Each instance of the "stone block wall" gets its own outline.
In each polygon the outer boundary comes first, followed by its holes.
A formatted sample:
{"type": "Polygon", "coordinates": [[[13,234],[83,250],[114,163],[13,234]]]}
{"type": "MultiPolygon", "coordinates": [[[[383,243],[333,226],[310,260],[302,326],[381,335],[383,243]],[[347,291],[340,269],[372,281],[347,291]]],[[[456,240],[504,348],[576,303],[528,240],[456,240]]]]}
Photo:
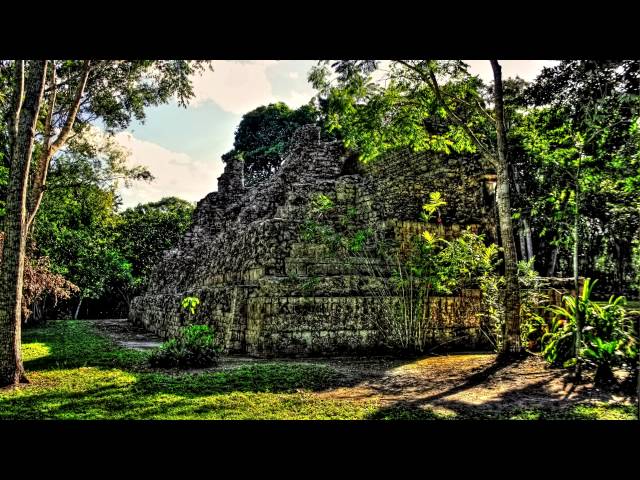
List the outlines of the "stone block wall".
{"type": "MultiPolygon", "coordinates": [[[[218,191],[207,195],[197,206],[192,227],[174,249],[168,251],[152,273],[147,291],[132,302],[129,319],[167,338],[175,336],[187,322],[213,325],[228,351],[263,356],[286,355],[337,355],[378,351],[385,348],[381,326],[402,301],[384,289],[392,268],[371,252],[356,254],[347,260],[337,258],[327,244],[301,239],[301,230],[313,196],[322,193],[335,203],[336,208],[322,219],[340,228],[341,214],[350,211],[357,212],[351,220],[360,228],[366,228],[386,237],[391,248],[398,248],[425,226],[417,220],[430,192],[441,191],[448,205],[442,209],[443,231],[447,237],[454,237],[466,226],[492,237],[496,228],[490,198],[487,202],[483,176],[487,173],[477,159],[409,152],[394,152],[364,166],[353,163],[354,156],[336,142],[322,141],[318,127],[308,126],[298,130],[280,169],[273,177],[251,188],[244,188],[242,161],[228,162],[218,184],[218,191]],[[186,296],[198,296],[201,302],[194,317],[186,317],[179,303],[186,296]]],[[[433,344],[465,349],[482,347],[478,313],[480,306],[479,295],[471,294],[461,297],[431,298],[433,320],[431,339],[433,344]]]]}

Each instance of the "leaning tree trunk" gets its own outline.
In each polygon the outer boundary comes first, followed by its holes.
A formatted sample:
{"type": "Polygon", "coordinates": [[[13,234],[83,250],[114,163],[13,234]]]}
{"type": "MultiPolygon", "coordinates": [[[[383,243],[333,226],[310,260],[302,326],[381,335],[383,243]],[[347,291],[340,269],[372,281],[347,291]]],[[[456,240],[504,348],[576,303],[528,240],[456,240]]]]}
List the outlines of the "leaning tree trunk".
{"type": "Polygon", "coordinates": [[[83,301],[83,297],[81,296],[80,296],[74,316],[74,320],[77,320],[78,318],[81,307],[83,301]]]}
{"type": "Polygon", "coordinates": [[[503,87],[502,83],[501,68],[497,60],[491,60],[494,77],[494,95],[497,141],[497,148],[496,171],[497,175],[496,200],[499,218],[500,234],[504,257],[505,279],[504,298],[505,332],[500,354],[521,352],[520,329],[520,298],[517,271],[517,257],[512,220],[508,161],[506,153],[506,131],[504,121],[503,87]]]}
{"type": "Polygon", "coordinates": [[[21,310],[27,227],[26,222],[26,205],[29,171],[34,141],[37,118],[42,100],[47,61],[33,61],[24,90],[23,100],[24,70],[24,62],[16,62],[16,81],[15,113],[14,120],[10,126],[11,144],[9,180],[7,191],[4,225],[5,235],[0,270],[0,387],[26,381],[21,355],[21,310]]]}

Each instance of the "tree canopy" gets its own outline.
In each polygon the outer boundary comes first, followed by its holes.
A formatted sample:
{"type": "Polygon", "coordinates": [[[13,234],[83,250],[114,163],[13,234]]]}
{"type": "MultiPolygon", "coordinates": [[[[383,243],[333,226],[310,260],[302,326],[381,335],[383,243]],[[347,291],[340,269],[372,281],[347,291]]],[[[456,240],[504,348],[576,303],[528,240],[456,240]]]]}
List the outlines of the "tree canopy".
{"type": "Polygon", "coordinates": [[[222,156],[223,162],[229,162],[239,156],[243,158],[245,167],[245,182],[246,186],[252,186],[270,177],[280,166],[289,145],[292,134],[301,126],[318,123],[320,118],[318,109],[310,105],[305,105],[293,110],[283,103],[279,102],[265,106],[261,106],[244,115],[235,133],[234,148],[222,156]]]}

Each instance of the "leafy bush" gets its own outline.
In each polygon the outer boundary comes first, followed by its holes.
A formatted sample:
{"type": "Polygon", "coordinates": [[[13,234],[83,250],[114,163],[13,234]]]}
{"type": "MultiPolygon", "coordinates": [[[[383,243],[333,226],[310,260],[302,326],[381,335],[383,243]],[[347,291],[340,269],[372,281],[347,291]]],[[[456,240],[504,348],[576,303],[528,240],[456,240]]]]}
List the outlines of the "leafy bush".
{"type": "Polygon", "coordinates": [[[575,297],[569,295],[563,296],[563,306],[552,305],[546,308],[552,315],[549,321],[540,316],[537,321],[542,332],[541,340],[543,357],[552,365],[569,367],[575,365],[579,357],[587,366],[596,368],[596,381],[613,381],[612,367],[619,366],[637,372],[638,350],[638,339],[634,329],[631,314],[636,312],[628,312],[625,308],[626,298],[612,296],[606,304],[600,305],[591,299],[591,293],[596,282],[586,278],[582,293],[577,302],[575,297]],[[576,357],[575,341],[577,320],[579,315],[582,320],[581,341],[576,357]]]}
{"type": "Polygon", "coordinates": [[[542,316],[549,302],[549,283],[547,279],[541,277],[534,267],[535,258],[532,258],[527,261],[523,260],[518,262],[518,275],[520,287],[521,340],[523,345],[528,345],[529,351],[539,351],[541,347],[540,343],[542,336],[546,331],[547,324],[542,316]]]}
{"type": "Polygon", "coordinates": [[[181,334],[178,338],[172,339],[166,342],[151,354],[149,361],[151,366],[165,368],[181,368],[204,367],[212,366],[217,364],[221,349],[216,340],[215,333],[208,325],[192,325],[182,329],[181,334]]]}
{"type": "MultiPolygon", "coordinates": [[[[151,354],[149,359],[150,365],[155,367],[172,368],[206,367],[216,365],[222,348],[216,338],[215,333],[208,325],[192,325],[182,329],[178,337],[169,340],[151,354]]],[[[197,297],[185,297],[181,302],[181,307],[193,316],[200,301],[197,297]]]]}
{"type": "MultiPolygon", "coordinates": [[[[431,296],[436,295],[450,295],[460,293],[463,289],[480,286],[485,290],[491,288],[498,289],[499,280],[494,271],[497,259],[498,248],[495,244],[485,245],[485,238],[467,229],[459,236],[449,241],[444,238],[440,220],[440,207],[447,205],[439,192],[432,192],[429,196],[429,202],[423,206],[422,219],[427,225],[434,217],[438,220],[436,228],[425,228],[402,258],[397,257],[397,264],[391,279],[392,294],[401,298],[399,315],[391,316],[388,334],[394,344],[404,349],[413,349],[422,353],[428,343],[433,328],[431,314],[431,296]]],[[[487,330],[493,332],[497,327],[491,323],[487,330]]]]}

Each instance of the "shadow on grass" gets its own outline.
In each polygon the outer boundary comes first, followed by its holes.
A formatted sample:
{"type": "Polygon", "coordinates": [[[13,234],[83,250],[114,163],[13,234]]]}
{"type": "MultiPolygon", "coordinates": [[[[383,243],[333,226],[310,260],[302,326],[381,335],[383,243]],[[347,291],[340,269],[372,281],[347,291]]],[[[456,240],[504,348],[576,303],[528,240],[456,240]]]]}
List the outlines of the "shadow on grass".
{"type": "MultiPolygon", "coordinates": [[[[517,368],[521,361],[492,360],[486,357],[471,361],[461,356],[444,359],[405,359],[381,364],[378,372],[366,368],[349,375],[335,361],[330,364],[288,361],[262,362],[200,373],[153,371],[143,368],[148,354],[123,348],[96,334],[87,323],[61,321],[40,329],[25,330],[24,339],[34,350],[24,364],[34,380],[33,384],[11,394],[0,391],[0,418],[150,419],[167,418],[239,419],[244,418],[354,418],[412,420],[455,418],[481,419],[502,418],[598,418],[598,413],[588,409],[576,410],[580,403],[593,400],[588,390],[578,389],[570,400],[563,399],[563,392],[549,389],[551,380],[559,375],[539,372],[531,374],[545,378],[522,387],[517,386],[483,402],[465,403],[458,396],[475,388],[521,375],[517,368]],[[320,398],[310,392],[328,392],[337,387],[363,391],[361,397],[344,400],[331,395],[320,398]],[[414,363],[432,371],[428,377],[394,374],[395,368],[414,363]],[[375,401],[379,397],[403,397],[381,408],[375,401]]],[[[342,366],[355,364],[349,360],[342,366]]],[[[597,399],[611,398],[604,394],[597,399]]]]}
{"type": "MultiPolygon", "coordinates": [[[[32,379],[32,384],[10,391],[0,391],[0,418],[120,418],[259,418],[263,416],[277,418],[279,414],[295,416],[308,410],[311,417],[323,415],[321,401],[308,403],[308,393],[347,384],[345,375],[328,366],[308,363],[278,362],[241,365],[235,368],[199,373],[168,371],[153,371],[144,367],[148,353],[122,348],[95,333],[89,324],[70,322],[53,322],[44,328],[25,330],[23,338],[27,373],[32,379]]],[[[334,415],[341,416],[340,407],[336,403],[334,415]]],[[[347,414],[353,416],[357,413],[355,408],[347,414]]]]}
{"type": "Polygon", "coordinates": [[[632,404],[619,404],[614,391],[599,391],[594,393],[590,388],[575,390],[575,395],[568,399],[565,392],[550,388],[551,380],[547,379],[504,391],[496,397],[482,401],[466,402],[458,398],[447,398],[479,385],[488,378],[487,373],[506,367],[492,365],[468,381],[439,394],[410,401],[400,400],[377,410],[366,418],[372,419],[411,420],[450,419],[499,420],[510,419],[533,420],[550,420],[637,419],[637,407],[632,404]]]}

